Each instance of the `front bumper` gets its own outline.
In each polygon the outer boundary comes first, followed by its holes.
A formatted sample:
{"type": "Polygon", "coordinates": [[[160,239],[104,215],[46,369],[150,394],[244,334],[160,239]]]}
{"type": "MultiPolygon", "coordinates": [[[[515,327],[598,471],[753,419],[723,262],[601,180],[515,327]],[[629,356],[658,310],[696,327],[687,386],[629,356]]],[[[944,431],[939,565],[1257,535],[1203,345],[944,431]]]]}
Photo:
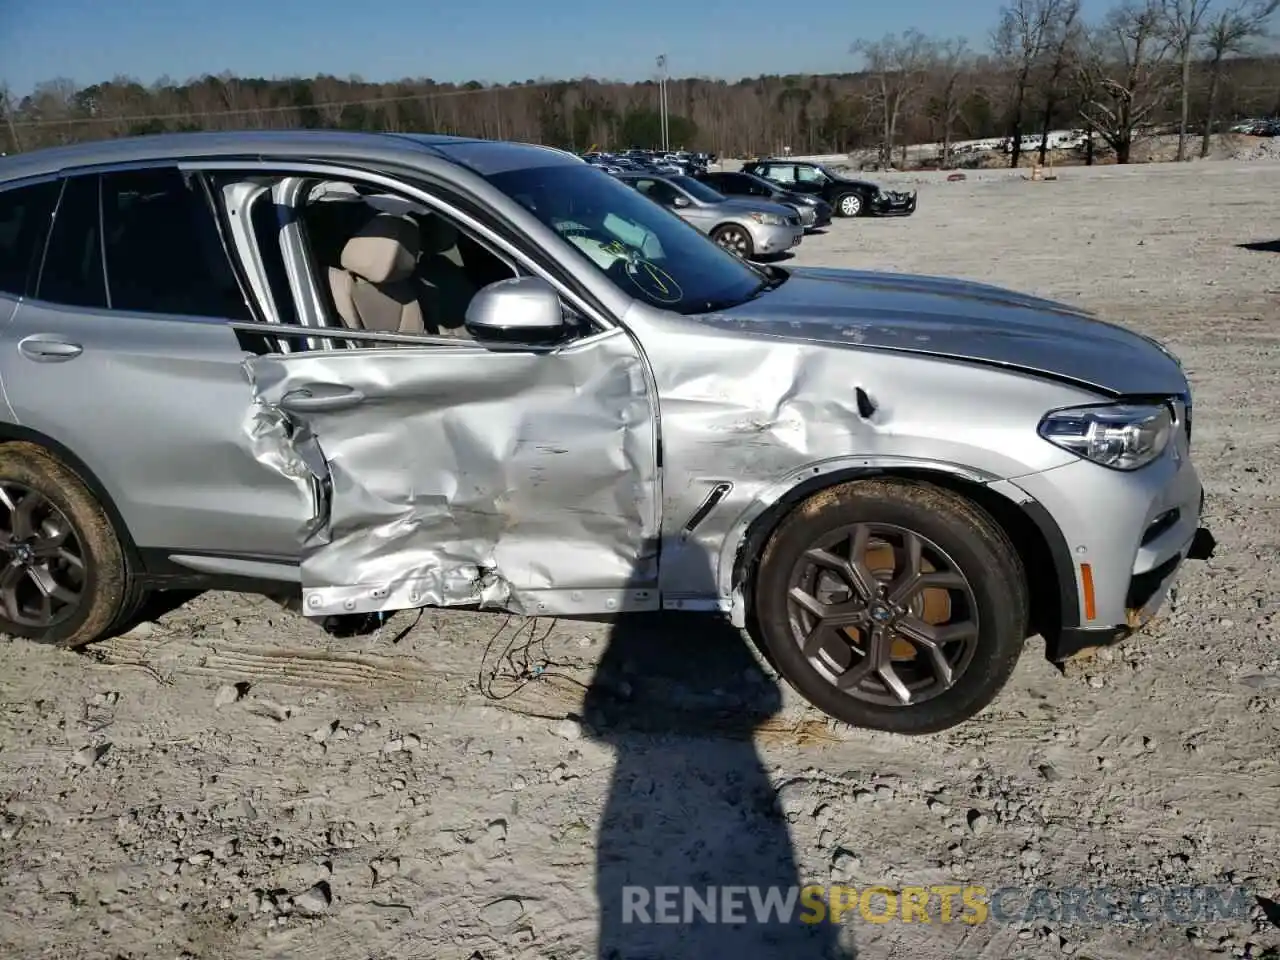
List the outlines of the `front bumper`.
{"type": "Polygon", "coordinates": [[[1132,604],[1126,611],[1127,622],[1123,625],[1102,628],[1090,627],[1063,628],[1056,636],[1046,638],[1046,655],[1051,662],[1060,663],[1084,650],[1118,643],[1142,628],[1153,618],[1169,595],[1185,560],[1206,560],[1212,557],[1216,549],[1216,540],[1207,527],[1199,527],[1185,550],[1178,556],[1170,559],[1162,568],[1136,575],[1131,579],[1127,599],[1132,604]]]}
{"type": "Polygon", "coordinates": [[[767,255],[781,253],[789,250],[800,243],[804,234],[804,227],[797,225],[786,225],[782,226],[753,224],[748,228],[751,232],[756,255],[767,255]]]}
{"type": "Polygon", "coordinates": [[[872,198],[868,206],[869,212],[876,216],[909,216],[917,210],[918,197],[916,191],[890,191],[881,193],[872,198]]]}
{"type": "Polygon", "coordinates": [[[1058,663],[1082,649],[1113,643],[1142,628],[1162,607],[1186,559],[1206,559],[1214,547],[1212,535],[1201,524],[1205,492],[1189,456],[1189,441],[1179,430],[1166,453],[1156,462],[1134,472],[1114,471],[1083,460],[1035,474],[1004,482],[1044,508],[1060,535],[1054,561],[1061,586],[1060,631],[1046,638],[1048,658],[1058,663]]]}
{"type": "Polygon", "coordinates": [[[811,230],[826,227],[832,223],[833,215],[833,208],[824,202],[816,205],[811,208],[814,212],[814,223],[807,225],[807,229],[811,230]]]}

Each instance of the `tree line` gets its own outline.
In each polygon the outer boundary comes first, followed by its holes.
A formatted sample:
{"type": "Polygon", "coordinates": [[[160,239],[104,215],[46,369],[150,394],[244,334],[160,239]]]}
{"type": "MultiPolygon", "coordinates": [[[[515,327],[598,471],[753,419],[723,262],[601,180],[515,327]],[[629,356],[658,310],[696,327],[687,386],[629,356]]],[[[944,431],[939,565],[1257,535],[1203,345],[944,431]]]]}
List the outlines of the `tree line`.
{"type": "MultiPolygon", "coordinates": [[[[1092,23],[1082,16],[1080,0],[1008,0],[983,50],[961,40],[934,37],[913,29],[850,45],[864,63],[860,71],[825,75],[766,75],[734,81],[689,77],[668,81],[669,138],[672,145],[738,157],[790,148],[795,153],[842,153],[871,147],[885,166],[906,143],[941,142],[944,165],[956,140],[1011,136],[1013,166],[1027,138],[1061,127],[1083,130],[1126,163],[1137,139],[1157,128],[1178,130],[1178,160],[1210,150],[1210,136],[1227,118],[1280,115],[1280,59],[1264,46],[1280,0],[1125,0],[1092,23]]],[[[85,140],[169,131],[308,128],[453,134],[544,143],[576,151],[658,146],[661,136],[657,81],[626,83],[594,79],[530,80],[506,84],[445,83],[423,78],[374,83],[356,76],[270,79],[221,74],[179,83],[165,77],[148,86],[124,76],[82,88],[64,78],[46,81],[24,97],[0,86],[0,128],[11,152],[85,140]]]]}

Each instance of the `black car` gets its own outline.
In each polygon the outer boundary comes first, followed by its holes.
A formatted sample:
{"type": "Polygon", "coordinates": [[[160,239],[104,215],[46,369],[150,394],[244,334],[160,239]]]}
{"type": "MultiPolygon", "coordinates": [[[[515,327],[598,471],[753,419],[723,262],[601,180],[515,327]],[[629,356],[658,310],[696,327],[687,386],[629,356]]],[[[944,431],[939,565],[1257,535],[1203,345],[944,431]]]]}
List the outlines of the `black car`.
{"type": "Polygon", "coordinates": [[[917,205],[916,191],[884,191],[875,183],[849,178],[819,163],[781,158],[763,158],[744,163],[741,172],[763,177],[791,191],[819,196],[833,207],[837,215],[845,217],[866,216],[908,216],[915,212],[917,205]]]}
{"type": "Polygon", "coordinates": [[[696,175],[699,179],[726,196],[762,198],[794,207],[800,212],[806,231],[829,225],[832,219],[833,207],[819,196],[788,190],[774,182],[753,174],[738,172],[706,172],[696,175]]]}

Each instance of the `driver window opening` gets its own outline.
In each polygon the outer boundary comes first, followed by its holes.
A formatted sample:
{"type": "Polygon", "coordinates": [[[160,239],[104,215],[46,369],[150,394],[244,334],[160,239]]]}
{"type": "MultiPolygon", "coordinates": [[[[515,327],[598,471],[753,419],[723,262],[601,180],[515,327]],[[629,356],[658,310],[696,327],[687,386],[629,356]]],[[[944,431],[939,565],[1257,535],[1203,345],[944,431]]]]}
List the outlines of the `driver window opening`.
{"type": "MultiPolygon", "coordinates": [[[[311,272],[329,324],[355,330],[472,340],[464,324],[467,307],[481,287],[519,275],[515,269],[452,219],[421,204],[363,185],[338,180],[316,183],[303,198],[299,216],[309,254],[311,272]]],[[[350,344],[378,346],[376,342],[363,341],[350,344]]]]}

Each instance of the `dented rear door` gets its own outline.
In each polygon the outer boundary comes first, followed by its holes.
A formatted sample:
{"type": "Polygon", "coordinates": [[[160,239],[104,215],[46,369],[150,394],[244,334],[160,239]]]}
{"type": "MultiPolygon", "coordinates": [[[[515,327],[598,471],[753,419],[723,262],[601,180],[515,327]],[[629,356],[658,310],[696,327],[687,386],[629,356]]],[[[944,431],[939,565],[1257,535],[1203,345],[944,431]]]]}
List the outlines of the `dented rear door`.
{"type": "Polygon", "coordinates": [[[248,362],[257,404],[288,418],[295,428],[284,455],[310,463],[320,482],[315,521],[300,550],[304,611],[313,616],[429,606],[477,605],[526,614],[570,615],[656,608],[658,510],[655,407],[641,356],[626,331],[615,329],[554,350],[491,350],[474,343],[317,351],[256,357],[248,362]]]}

